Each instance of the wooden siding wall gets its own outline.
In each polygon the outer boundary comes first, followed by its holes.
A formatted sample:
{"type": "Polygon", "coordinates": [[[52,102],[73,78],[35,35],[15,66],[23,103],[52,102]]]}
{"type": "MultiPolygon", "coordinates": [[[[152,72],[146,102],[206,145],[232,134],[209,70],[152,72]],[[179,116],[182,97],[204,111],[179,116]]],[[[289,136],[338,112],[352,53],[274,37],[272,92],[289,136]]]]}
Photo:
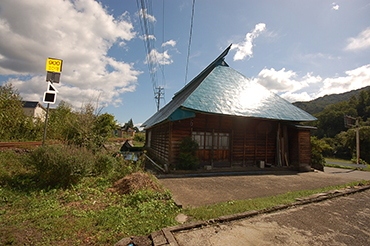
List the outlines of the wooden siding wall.
{"type": "Polygon", "coordinates": [[[311,150],[310,135],[310,131],[308,130],[300,130],[292,128],[290,128],[289,131],[289,138],[290,140],[289,145],[290,155],[290,159],[292,166],[299,167],[299,164],[307,164],[311,165],[311,150]]]}
{"type": "Polygon", "coordinates": [[[182,139],[186,136],[191,136],[192,132],[207,132],[228,133],[230,137],[230,145],[228,149],[221,149],[217,150],[207,149],[198,150],[198,156],[202,164],[211,164],[211,158],[216,162],[229,162],[228,166],[233,165],[254,165],[257,161],[261,160],[275,165],[276,153],[276,135],[277,123],[272,121],[264,121],[245,118],[239,118],[226,116],[210,115],[197,113],[195,118],[182,120],[174,122],[172,126],[171,163],[175,163],[180,152],[179,145],[182,139]]]}
{"type": "MultiPolygon", "coordinates": [[[[164,162],[168,163],[169,161],[169,152],[170,132],[170,123],[166,123],[155,126],[154,127],[150,129],[151,133],[150,152],[155,155],[155,157],[159,159],[164,162]]],[[[148,146],[148,143],[145,144],[148,146]]]]}
{"type": "MultiPolygon", "coordinates": [[[[186,119],[172,122],[167,122],[148,129],[151,133],[151,137],[150,150],[156,157],[173,166],[177,163],[180,151],[179,146],[182,139],[187,136],[192,136],[192,132],[221,133],[229,133],[230,145],[228,149],[208,149],[204,148],[198,151],[198,156],[202,164],[213,165],[213,161],[220,163],[227,163],[227,166],[251,166],[258,165],[258,161],[264,161],[269,164],[277,165],[277,134],[279,122],[238,117],[211,115],[197,113],[195,118],[186,119]]],[[[287,142],[284,143],[288,149],[285,156],[290,166],[299,166],[299,163],[304,163],[311,164],[310,131],[288,127],[287,142]]],[[[281,131],[285,128],[281,124],[281,131]]]]}
{"type": "Polygon", "coordinates": [[[299,163],[302,164],[306,164],[311,165],[311,150],[310,135],[310,131],[308,130],[304,131],[299,131],[298,137],[299,139],[299,163]]]}
{"type": "Polygon", "coordinates": [[[182,139],[187,136],[191,136],[191,119],[183,119],[185,120],[174,121],[176,122],[171,122],[172,126],[171,145],[171,153],[170,164],[174,166],[178,160],[178,155],[179,157],[180,150],[179,146],[182,139]]]}
{"type": "Polygon", "coordinates": [[[299,165],[299,148],[298,133],[299,133],[297,129],[289,128],[288,134],[289,136],[289,154],[290,164],[293,166],[298,167],[299,165]]]}
{"type": "Polygon", "coordinates": [[[275,164],[276,154],[276,137],[277,123],[273,122],[257,120],[245,118],[234,118],[233,147],[233,151],[232,155],[233,161],[233,165],[239,165],[252,166],[258,163],[256,161],[265,161],[266,163],[275,164]]]}

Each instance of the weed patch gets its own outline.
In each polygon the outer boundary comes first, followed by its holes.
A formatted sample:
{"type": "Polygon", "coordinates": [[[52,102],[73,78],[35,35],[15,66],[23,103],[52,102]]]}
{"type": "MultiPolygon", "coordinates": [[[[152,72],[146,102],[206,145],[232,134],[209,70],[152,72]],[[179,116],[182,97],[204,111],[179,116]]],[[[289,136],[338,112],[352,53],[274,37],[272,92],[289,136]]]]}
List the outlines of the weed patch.
{"type": "Polygon", "coordinates": [[[77,245],[81,244],[102,245],[111,245],[119,241],[122,237],[147,234],[165,227],[177,224],[175,218],[179,211],[172,198],[170,193],[162,188],[152,175],[141,173],[135,174],[142,169],[141,161],[136,162],[126,161],[121,157],[114,157],[108,153],[93,154],[85,149],[79,148],[75,149],[71,146],[46,146],[29,153],[18,154],[13,151],[6,151],[0,152],[0,214],[1,218],[0,235],[0,245],[6,244],[23,245],[35,244],[42,245],[77,245]],[[131,176],[128,191],[121,195],[117,190],[112,190],[113,183],[127,175],[131,176]],[[77,167],[72,167],[74,163],[77,167]]]}
{"type": "Polygon", "coordinates": [[[95,158],[92,152],[91,152],[85,148],[79,147],[72,145],[51,145],[37,148],[29,155],[29,165],[34,167],[37,172],[38,181],[41,186],[50,187],[67,187],[72,184],[76,184],[83,177],[91,175],[93,171],[95,162],[95,158]]]}
{"type": "Polygon", "coordinates": [[[15,190],[9,187],[1,188],[0,193],[0,207],[1,215],[0,244],[9,243],[19,245],[32,243],[39,244],[63,244],[67,245],[84,244],[112,245],[124,237],[134,235],[144,235],[168,226],[176,225],[175,217],[179,211],[172,199],[170,193],[147,190],[141,190],[124,195],[105,191],[112,186],[109,181],[101,177],[86,177],[81,179],[81,182],[66,189],[55,189],[26,192],[15,190]]]}

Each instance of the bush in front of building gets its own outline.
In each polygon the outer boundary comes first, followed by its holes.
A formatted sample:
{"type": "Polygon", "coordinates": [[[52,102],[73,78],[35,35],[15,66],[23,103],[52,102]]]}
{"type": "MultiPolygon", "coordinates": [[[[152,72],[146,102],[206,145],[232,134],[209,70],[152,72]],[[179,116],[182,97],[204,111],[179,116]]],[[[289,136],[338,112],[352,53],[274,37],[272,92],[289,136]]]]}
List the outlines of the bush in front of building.
{"type": "Polygon", "coordinates": [[[199,147],[198,143],[195,141],[190,137],[186,137],[181,141],[180,146],[180,148],[179,161],[176,167],[177,169],[184,170],[194,170],[198,168],[199,164],[199,160],[196,154],[199,147]]]}

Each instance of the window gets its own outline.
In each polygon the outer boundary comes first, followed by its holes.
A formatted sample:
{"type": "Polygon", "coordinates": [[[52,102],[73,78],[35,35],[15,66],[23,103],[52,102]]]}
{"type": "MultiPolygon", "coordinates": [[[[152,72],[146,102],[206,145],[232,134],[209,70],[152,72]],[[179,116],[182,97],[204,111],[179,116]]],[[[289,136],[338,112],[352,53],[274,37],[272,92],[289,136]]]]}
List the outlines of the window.
{"type": "Polygon", "coordinates": [[[193,140],[197,142],[199,146],[199,149],[204,149],[204,133],[200,132],[193,132],[192,135],[193,140]]]}
{"type": "Polygon", "coordinates": [[[219,133],[219,149],[229,149],[229,133],[219,133]]]}
{"type": "Polygon", "coordinates": [[[229,135],[229,133],[216,133],[212,134],[211,132],[193,132],[192,135],[192,139],[198,143],[199,145],[199,149],[206,149],[208,150],[213,148],[214,149],[229,149],[230,140],[229,135]]]}

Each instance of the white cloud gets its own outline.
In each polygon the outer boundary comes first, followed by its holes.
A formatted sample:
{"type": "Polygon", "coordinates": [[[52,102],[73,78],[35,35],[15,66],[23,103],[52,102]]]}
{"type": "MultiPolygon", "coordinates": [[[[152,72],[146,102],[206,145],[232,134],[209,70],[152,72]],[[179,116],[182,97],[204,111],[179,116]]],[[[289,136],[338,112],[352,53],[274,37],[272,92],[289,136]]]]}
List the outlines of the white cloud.
{"type": "Polygon", "coordinates": [[[323,85],[315,97],[319,97],[330,94],[347,92],[348,91],[358,89],[370,85],[370,64],[368,64],[355,69],[351,70],[345,72],[347,76],[340,77],[334,78],[328,78],[323,81],[323,85]]]}
{"type": "Polygon", "coordinates": [[[162,53],[159,52],[155,49],[154,49],[150,52],[151,53],[147,55],[147,60],[146,58],[145,65],[150,60],[155,64],[157,63],[161,65],[168,65],[173,63],[173,60],[172,60],[170,55],[168,55],[168,51],[167,50],[162,53]]]}
{"type": "Polygon", "coordinates": [[[305,101],[309,101],[313,99],[307,92],[295,93],[290,92],[286,92],[280,95],[280,96],[290,102],[305,101]]]}
{"type": "Polygon", "coordinates": [[[162,47],[164,47],[168,45],[174,47],[176,45],[176,41],[172,40],[170,40],[162,44],[162,47]]]}
{"type": "Polygon", "coordinates": [[[332,4],[332,9],[337,11],[339,9],[339,5],[334,2],[332,4]]]}
{"type": "Polygon", "coordinates": [[[331,78],[326,78],[324,79],[319,76],[313,76],[311,72],[300,78],[295,71],[290,70],[286,71],[285,67],[277,72],[274,68],[268,69],[264,69],[259,73],[258,77],[253,79],[254,80],[273,92],[278,94],[285,99],[291,102],[300,101],[306,101],[327,95],[347,92],[347,91],[359,89],[370,85],[370,63],[352,70],[345,71],[346,76],[331,78]],[[308,93],[309,90],[313,93],[308,93]]]}
{"type": "Polygon", "coordinates": [[[322,78],[319,76],[313,76],[312,73],[307,73],[304,77],[299,77],[296,72],[283,68],[277,71],[273,68],[269,69],[265,68],[259,73],[258,77],[253,79],[255,81],[262,85],[273,92],[280,95],[283,98],[291,102],[298,101],[305,101],[313,99],[313,95],[311,95],[306,92],[302,92],[301,90],[305,89],[305,90],[318,83],[322,81],[322,78]]]}
{"type": "Polygon", "coordinates": [[[317,83],[322,80],[320,76],[314,76],[310,73],[308,73],[303,77],[296,81],[297,74],[291,70],[286,71],[284,67],[281,70],[277,71],[273,68],[270,69],[264,68],[259,74],[255,80],[262,85],[276,93],[289,91],[291,92],[295,92],[307,87],[311,84],[317,83]]]}
{"type": "Polygon", "coordinates": [[[151,40],[149,39],[153,40],[156,40],[156,37],[153,35],[144,35],[139,37],[144,40],[151,40]]]}
{"type": "Polygon", "coordinates": [[[145,14],[145,16],[149,22],[153,23],[156,22],[156,18],[152,15],[148,14],[146,9],[143,10],[142,8],[139,12],[141,18],[145,17],[144,16],[145,14]]]}
{"type": "Polygon", "coordinates": [[[59,91],[58,98],[78,106],[80,102],[94,100],[100,94],[100,103],[120,103],[120,94],[129,91],[135,90],[137,77],[141,72],[134,70],[133,65],[115,59],[107,55],[108,50],[116,43],[122,46],[136,36],[127,13],[122,14],[119,18],[115,18],[106,11],[98,2],[91,0],[78,0],[74,1],[56,0],[51,1],[45,0],[14,0],[0,2],[0,75],[15,75],[20,77],[7,81],[13,83],[18,89],[22,97],[26,100],[37,100],[37,96],[41,97],[46,88],[45,75],[46,57],[53,57],[63,59],[63,68],[60,85],[56,85],[59,91]]]}
{"type": "Polygon", "coordinates": [[[133,125],[135,126],[133,127],[137,127],[139,130],[140,131],[145,130],[143,129],[145,128],[140,126],[144,123],[138,123],[133,125]]]}
{"type": "Polygon", "coordinates": [[[355,38],[349,38],[348,41],[349,44],[346,46],[345,50],[360,50],[368,48],[370,48],[370,27],[367,28],[367,29],[363,31],[355,38]]]}
{"type": "Polygon", "coordinates": [[[254,39],[258,37],[260,33],[266,30],[266,24],[264,23],[260,23],[256,25],[254,29],[251,33],[247,33],[244,41],[240,43],[232,45],[231,49],[236,49],[237,51],[235,55],[234,56],[234,61],[240,60],[244,60],[247,56],[252,57],[253,53],[253,43],[254,39]]]}

